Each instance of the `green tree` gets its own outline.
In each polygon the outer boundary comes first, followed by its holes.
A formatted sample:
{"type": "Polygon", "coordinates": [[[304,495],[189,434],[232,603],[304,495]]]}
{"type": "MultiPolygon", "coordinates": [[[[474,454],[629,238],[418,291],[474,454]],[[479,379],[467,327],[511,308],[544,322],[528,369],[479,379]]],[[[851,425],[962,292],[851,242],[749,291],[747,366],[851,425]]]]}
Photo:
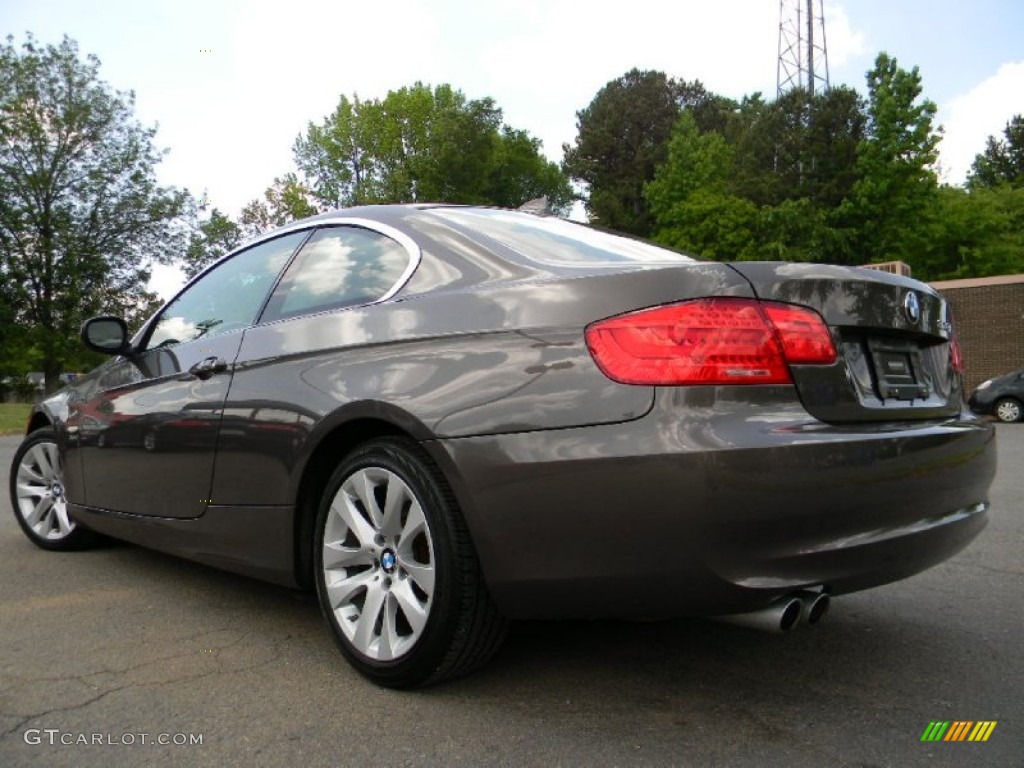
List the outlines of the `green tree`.
{"type": "Polygon", "coordinates": [[[855,228],[858,252],[853,255],[857,262],[901,260],[912,264],[928,247],[928,219],[936,209],[937,178],[934,170],[940,133],[932,127],[937,106],[929,100],[921,98],[921,79],[917,68],[907,71],[899,68],[896,60],[883,52],[878,55],[874,68],[868,74],[867,136],[857,149],[856,178],[849,201],[844,203],[840,218],[842,225],[855,228]]]}
{"type": "MultiPolygon", "coordinates": [[[[375,203],[402,202],[447,202],[489,204],[515,207],[534,197],[547,196],[557,210],[566,210],[572,199],[572,189],[558,166],[542,157],[540,141],[502,123],[502,112],[490,98],[471,100],[448,84],[432,87],[420,83],[389,92],[383,100],[363,101],[342,96],[335,111],[320,124],[311,123],[294,144],[294,158],[303,180],[292,178],[292,187],[307,191],[316,207],[323,209],[375,203]]],[[[275,207],[291,215],[293,208],[286,205],[275,207]]]]}
{"type": "Polygon", "coordinates": [[[808,198],[822,207],[834,207],[851,194],[856,175],[857,146],[865,138],[863,101],[853,89],[839,86],[809,97],[806,91],[794,89],[772,102],[765,102],[759,94],[744,98],[737,107],[731,127],[723,134],[735,148],[732,184],[735,193],[761,206],[776,206],[785,201],[808,198]]]}
{"type": "Polygon", "coordinates": [[[217,208],[213,208],[205,219],[197,220],[185,251],[182,268],[188,278],[192,278],[210,264],[216,261],[240,245],[244,239],[242,228],[228,217],[220,212],[217,208]]]}
{"type": "Polygon", "coordinates": [[[17,341],[44,373],[48,390],[57,387],[60,372],[80,366],[84,351],[76,336],[83,318],[103,311],[124,316],[141,311],[153,298],[145,290],[150,259],[170,261],[181,244],[180,230],[172,226],[185,207],[186,193],[157,185],[154,169],[163,154],[152,145],[155,129],[141,126],[134,118],[134,94],[114,91],[99,78],[100,61],[94,56],[80,58],[77,45],[67,37],[58,45],[40,46],[30,35],[18,49],[10,36],[0,48],[0,278],[4,283],[9,308],[24,331],[17,341]]]}
{"type": "Polygon", "coordinates": [[[668,146],[668,160],[657,169],[654,179],[645,186],[645,195],[655,226],[654,240],[700,257],[720,259],[750,259],[756,256],[754,237],[758,209],[751,202],[729,193],[729,185],[733,152],[723,136],[716,132],[700,133],[693,114],[685,110],[678,119],[668,146]]]}
{"type": "Polygon", "coordinates": [[[999,140],[992,136],[988,138],[984,152],[976,156],[968,179],[968,186],[972,188],[987,187],[994,187],[1006,182],[1016,188],[1024,187],[1024,116],[1017,114],[1006,125],[1004,132],[1004,139],[999,140]]]}
{"type": "Polygon", "coordinates": [[[944,186],[938,190],[937,210],[930,219],[929,246],[914,263],[915,276],[927,280],[952,279],[1024,272],[1024,187],[1015,188],[1004,184],[993,188],[982,187],[966,190],[958,187],[944,186]]]}
{"type": "MultiPolygon", "coordinates": [[[[283,226],[288,223],[315,215],[320,212],[319,202],[310,189],[291,172],[275,179],[272,184],[265,190],[263,198],[250,201],[241,211],[238,223],[242,239],[250,238],[274,228],[283,226]]],[[[325,208],[338,207],[327,204],[325,208]]]]}
{"type": "Polygon", "coordinates": [[[837,86],[815,94],[809,105],[809,115],[803,142],[803,171],[801,187],[803,194],[819,206],[833,208],[852,195],[857,176],[858,148],[866,137],[867,118],[865,102],[857,91],[847,86],[837,86]]]}
{"type": "Polygon", "coordinates": [[[668,158],[668,145],[675,123],[684,107],[692,108],[711,124],[723,124],[726,120],[722,102],[706,92],[699,82],[688,83],[669,78],[663,72],[634,69],[604,85],[587,107],[577,112],[577,137],[573,146],[563,144],[563,169],[571,178],[587,186],[586,208],[591,218],[603,227],[648,237],[654,228],[644,195],[644,186],[654,178],[656,168],[668,158]]]}

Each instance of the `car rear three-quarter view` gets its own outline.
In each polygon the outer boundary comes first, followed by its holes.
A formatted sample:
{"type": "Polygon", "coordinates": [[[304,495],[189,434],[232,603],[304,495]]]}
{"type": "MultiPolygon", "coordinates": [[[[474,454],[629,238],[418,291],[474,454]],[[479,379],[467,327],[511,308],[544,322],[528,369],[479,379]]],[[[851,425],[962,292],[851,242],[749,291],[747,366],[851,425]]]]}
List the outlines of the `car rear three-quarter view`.
{"type": "Polygon", "coordinates": [[[279,583],[316,588],[329,627],[347,659],[370,679],[396,688],[425,684],[469,672],[497,650],[509,619],[718,617],[777,630],[820,619],[831,597],[908,577],[955,554],[982,530],[995,466],[994,429],[964,409],[958,346],[945,301],[923,283],[875,271],[813,264],[700,262],[655,246],[551,217],[498,209],[422,205],[357,208],[304,220],[249,244],[201,274],[130,340],[118,318],[96,318],[82,329],[87,345],[112,355],[109,362],[41,405],[11,474],[15,510],[28,536],[47,549],[75,548],[103,533],[279,583]]]}

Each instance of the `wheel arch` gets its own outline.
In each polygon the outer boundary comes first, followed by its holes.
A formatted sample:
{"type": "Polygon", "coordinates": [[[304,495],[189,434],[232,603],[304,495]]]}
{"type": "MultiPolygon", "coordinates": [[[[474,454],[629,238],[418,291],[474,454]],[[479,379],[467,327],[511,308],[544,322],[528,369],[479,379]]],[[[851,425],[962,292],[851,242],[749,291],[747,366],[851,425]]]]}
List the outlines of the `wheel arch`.
{"type": "Polygon", "coordinates": [[[41,410],[35,410],[28,421],[25,433],[27,435],[40,429],[52,426],[52,422],[41,410]]]}
{"type": "Polygon", "coordinates": [[[293,475],[293,486],[290,496],[295,500],[294,515],[295,580],[302,589],[310,589],[313,585],[313,529],[322,491],[342,458],[358,446],[373,439],[384,437],[407,438],[422,445],[438,470],[448,483],[461,507],[462,497],[457,480],[451,476],[451,466],[441,462],[430,446],[433,436],[424,424],[410,414],[394,406],[377,402],[363,402],[346,406],[322,420],[307,442],[309,448],[293,475]]]}

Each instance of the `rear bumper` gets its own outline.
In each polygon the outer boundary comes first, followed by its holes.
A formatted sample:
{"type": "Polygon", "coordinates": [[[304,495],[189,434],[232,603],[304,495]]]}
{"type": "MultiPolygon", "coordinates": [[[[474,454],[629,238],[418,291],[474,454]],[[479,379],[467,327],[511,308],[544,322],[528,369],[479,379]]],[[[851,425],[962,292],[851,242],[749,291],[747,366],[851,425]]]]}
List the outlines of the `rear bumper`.
{"type": "Polygon", "coordinates": [[[654,410],[641,419],[621,424],[435,441],[429,446],[452,480],[472,532],[491,591],[505,614],[517,618],[648,617],[720,614],[754,610],[795,589],[823,586],[836,595],[901,579],[941,562],[967,545],[985,525],[988,489],[995,472],[994,432],[990,424],[969,417],[938,422],[830,426],[810,418],[787,387],[707,388],[660,390],[654,410]]]}

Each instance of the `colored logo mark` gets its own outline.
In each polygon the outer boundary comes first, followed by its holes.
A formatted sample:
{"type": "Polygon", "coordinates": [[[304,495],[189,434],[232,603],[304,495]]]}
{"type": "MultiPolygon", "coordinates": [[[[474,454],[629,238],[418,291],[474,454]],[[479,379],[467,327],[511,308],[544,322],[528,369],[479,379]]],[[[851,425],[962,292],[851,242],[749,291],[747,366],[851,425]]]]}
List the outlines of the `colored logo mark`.
{"type": "Polygon", "coordinates": [[[921,742],[935,742],[939,741],[958,742],[966,741],[977,742],[988,741],[998,721],[931,721],[920,738],[921,742]]]}

